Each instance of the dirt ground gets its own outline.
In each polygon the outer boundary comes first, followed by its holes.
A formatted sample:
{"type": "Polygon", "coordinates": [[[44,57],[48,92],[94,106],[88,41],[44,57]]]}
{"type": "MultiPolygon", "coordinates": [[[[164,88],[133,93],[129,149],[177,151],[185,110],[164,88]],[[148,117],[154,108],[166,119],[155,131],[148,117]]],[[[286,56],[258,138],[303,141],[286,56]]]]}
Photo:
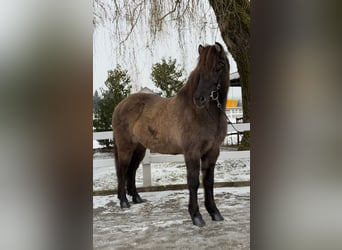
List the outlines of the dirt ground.
{"type": "Polygon", "coordinates": [[[126,210],[121,210],[115,195],[105,196],[93,197],[93,249],[130,249],[250,249],[250,191],[249,187],[234,187],[232,188],[215,188],[215,199],[218,207],[225,220],[220,222],[213,222],[205,209],[203,197],[203,190],[199,189],[199,206],[203,217],[206,222],[206,226],[200,228],[193,226],[189,215],[187,211],[188,197],[188,190],[141,193],[141,197],[147,201],[141,204],[132,204],[131,208],[126,210]]]}

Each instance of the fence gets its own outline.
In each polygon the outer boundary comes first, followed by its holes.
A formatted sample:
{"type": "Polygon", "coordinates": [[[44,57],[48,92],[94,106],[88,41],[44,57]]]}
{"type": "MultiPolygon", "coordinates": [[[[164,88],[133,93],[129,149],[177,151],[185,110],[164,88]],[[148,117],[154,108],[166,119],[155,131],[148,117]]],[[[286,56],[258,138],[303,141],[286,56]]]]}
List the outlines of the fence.
{"type": "MultiPolygon", "coordinates": [[[[184,158],[183,155],[173,155],[165,154],[151,153],[150,150],[146,150],[145,156],[142,162],[143,168],[143,187],[149,187],[152,185],[151,164],[153,163],[176,162],[184,162],[184,158]]],[[[219,156],[219,160],[225,160],[241,158],[250,158],[250,151],[221,151],[219,156]]],[[[105,132],[93,132],[93,140],[98,140],[113,139],[113,131],[107,131],[105,132]]],[[[97,166],[105,165],[107,166],[112,164],[114,168],[114,159],[94,159],[93,164],[97,166]]],[[[240,131],[250,131],[250,123],[239,123],[234,125],[235,128],[240,131]]],[[[228,131],[234,131],[234,129],[229,123],[228,127],[228,131]]]]}

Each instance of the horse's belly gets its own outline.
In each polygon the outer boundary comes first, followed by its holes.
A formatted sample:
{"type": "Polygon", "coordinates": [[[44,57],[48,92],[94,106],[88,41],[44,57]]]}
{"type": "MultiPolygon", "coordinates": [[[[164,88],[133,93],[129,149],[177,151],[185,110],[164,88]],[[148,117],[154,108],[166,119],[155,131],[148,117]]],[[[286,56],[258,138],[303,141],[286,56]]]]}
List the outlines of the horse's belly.
{"type": "Polygon", "coordinates": [[[171,135],[168,131],[159,131],[151,126],[146,126],[148,127],[141,128],[136,130],[134,134],[135,134],[136,141],[140,143],[145,147],[149,149],[154,152],[157,152],[163,154],[180,154],[184,152],[177,141],[176,137],[171,135]]]}
{"type": "Polygon", "coordinates": [[[140,143],[144,145],[147,148],[154,152],[164,154],[179,154],[183,153],[181,148],[177,145],[172,142],[165,140],[158,140],[150,138],[149,140],[141,141],[140,143]]]}
{"type": "Polygon", "coordinates": [[[178,147],[174,145],[169,145],[167,146],[163,145],[155,147],[152,145],[151,147],[147,147],[153,152],[154,152],[162,154],[179,154],[183,153],[181,148],[178,147]]]}

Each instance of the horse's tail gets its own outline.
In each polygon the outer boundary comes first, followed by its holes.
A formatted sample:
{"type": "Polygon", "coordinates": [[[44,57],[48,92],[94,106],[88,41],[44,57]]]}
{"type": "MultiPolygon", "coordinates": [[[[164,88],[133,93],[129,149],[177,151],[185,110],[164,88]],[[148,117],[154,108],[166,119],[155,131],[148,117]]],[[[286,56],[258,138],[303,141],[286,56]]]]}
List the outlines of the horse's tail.
{"type": "Polygon", "coordinates": [[[114,157],[116,170],[118,167],[118,152],[116,143],[115,138],[113,135],[113,145],[114,157]]]}

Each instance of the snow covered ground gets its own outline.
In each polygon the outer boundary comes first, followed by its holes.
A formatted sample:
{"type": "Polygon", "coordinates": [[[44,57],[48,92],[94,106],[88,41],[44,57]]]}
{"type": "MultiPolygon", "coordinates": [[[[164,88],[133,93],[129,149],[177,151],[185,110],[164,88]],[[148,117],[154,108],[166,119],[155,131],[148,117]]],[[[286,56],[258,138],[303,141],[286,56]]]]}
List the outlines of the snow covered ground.
{"type": "Polygon", "coordinates": [[[139,204],[132,204],[131,208],[121,211],[115,195],[104,196],[93,196],[93,248],[98,249],[250,249],[250,191],[249,187],[235,187],[233,188],[217,188],[214,190],[216,203],[222,215],[226,220],[218,222],[213,222],[204,207],[203,190],[199,189],[199,205],[203,218],[206,222],[205,226],[201,228],[193,226],[189,215],[187,211],[188,201],[188,190],[156,192],[144,192],[140,194],[146,202],[139,204]]]}
{"type": "MultiPolygon", "coordinates": [[[[242,158],[244,159],[239,159],[220,161],[217,162],[215,170],[215,182],[242,181],[250,181],[250,162],[249,158],[242,158]]],[[[186,171],[185,162],[181,163],[169,162],[170,163],[152,164],[151,168],[152,176],[152,186],[179,184],[186,184],[186,171]]],[[[113,155],[112,153],[94,153],[94,160],[108,159],[112,159],[108,164],[104,165],[93,164],[93,191],[116,189],[117,181],[115,169],[113,155]]],[[[137,187],[141,187],[143,183],[142,166],[140,166],[137,171],[136,181],[137,187]]]]}
{"type": "MultiPolygon", "coordinates": [[[[225,220],[220,222],[213,222],[204,207],[203,188],[199,189],[198,201],[203,218],[206,222],[206,226],[202,228],[193,226],[187,210],[189,197],[188,190],[167,191],[159,192],[140,192],[141,197],[147,201],[140,204],[131,204],[131,209],[121,210],[116,195],[98,196],[93,196],[93,249],[250,249],[250,187],[226,187],[224,188],[215,188],[214,192],[217,206],[225,220]]],[[[107,164],[93,164],[93,191],[116,189],[116,176],[113,157],[113,153],[94,153],[94,161],[104,160],[107,164]]],[[[217,161],[215,176],[215,182],[238,181],[250,181],[250,159],[246,158],[226,161],[217,161]]],[[[152,185],[186,184],[186,169],[184,163],[163,163],[161,164],[152,164],[152,185]]],[[[137,186],[142,186],[142,165],[137,172],[137,186]]]]}

